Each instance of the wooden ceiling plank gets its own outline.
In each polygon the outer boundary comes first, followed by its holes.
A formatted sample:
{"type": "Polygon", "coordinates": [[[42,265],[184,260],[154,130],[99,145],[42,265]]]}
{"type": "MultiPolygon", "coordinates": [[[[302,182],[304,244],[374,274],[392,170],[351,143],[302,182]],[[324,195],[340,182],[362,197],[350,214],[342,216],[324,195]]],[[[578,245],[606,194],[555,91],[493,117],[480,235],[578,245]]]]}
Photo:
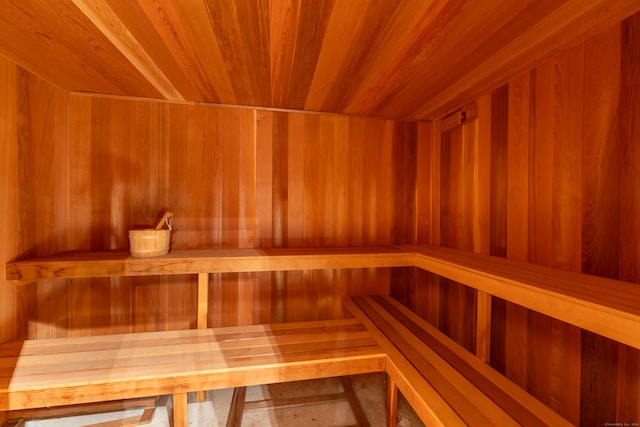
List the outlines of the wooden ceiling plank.
{"type": "Polygon", "coordinates": [[[381,3],[369,0],[364,7],[365,2],[337,2],[334,7],[325,38],[319,57],[306,105],[306,109],[318,111],[340,111],[347,102],[349,91],[366,71],[365,66],[367,60],[382,35],[384,27],[388,20],[394,13],[399,4],[399,0],[388,0],[381,3]]]}
{"type": "Polygon", "coordinates": [[[449,86],[425,100],[424,104],[413,113],[413,117],[435,118],[471,98],[500,85],[517,72],[522,71],[562,50],[575,45],[640,11],[640,2],[632,2],[625,0],[570,0],[521,36],[513,40],[478,66],[470,70],[449,86]]]}
{"type": "Polygon", "coordinates": [[[237,8],[238,24],[243,38],[251,86],[253,95],[253,105],[262,106],[271,106],[271,76],[269,36],[270,32],[269,21],[269,0],[236,0],[237,8]]]}
{"type": "Polygon", "coordinates": [[[252,105],[254,101],[250,73],[254,71],[248,67],[248,53],[240,27],[235,1],[204,0],[211,26],[219,49],[237,101],[241,105],[252,105]]]}
{"type": "Polygon", "coordinates": [[[425,32],[421,39],[435,39],[432,43],[416,46],[417,55],[408,62],[403,73],[398,75],[396,81],[396,90],[381,94],[377,105],[370,110],[369,114],[388,114],[392,117],[408,117],[419,119],[411,114],[423,104],[428,97],[453,83],[461,76],[501,48],[507,40],[511,40],[520,35],[528,28],[555,10],[563,0],[531,0],[527,2],[500,1],[468,3],[456,17],[444,25],[434,26],[431,32],[425,32]]]}
{"type": "Polygon", "coordinates": [[[376,84],[379,80],[379,76],[385,72],[397,56],[397,52],[401,50],[407,39],[425,19],[429,12],[434,6],[435,1],[425,1],[421,2],[401,2],[392,16],[388,17],[380,36],[370,47],[366,61],[362,66],[364,71],[362,75],[348,90],[346,96],[348,100],[345,104],[343,112],[357,114],[367,111],[366,101],[368,97],[375,96],[376,84]]]}
{"type": "Polygon", "coordinates": [[[295,54],[293,60],[293,68],[292,79],[290,83],[290,97],[288,103],[290,108],[303,110],[305,105],[314,74],[333,8],[335,0],[324,0],[316,4],[305,2],[301,3],[298,32],[296,40],[295,54]]]}
{"type": "Polygon", "coordinates": [[[210,102],[219,102],[214,88],[210,81],[204,68],[196,55],[181,21],[173,5],[171,0],[166,0],[159,2],[138,1],[144,10],[146,15],[153,24],[156,30],[173,57],[192,84],[197,90],[201,99],[210,102]]]}
{"type": "MultiPolygon", "coordinates": [[[[196,86],[197,82],[179,61],[178,55],[174,54],[171,44],[165,41],[163,31],[165,27],[164,23],[157,23],[155,18],[163,12],[164,5],[157,2],[124,0],[106,0],[112,10],[118,17],[124,26],[128,28],[132,35],[141,47],[154,62],[181,95],[186,99],[197,102],[203,101],[203,96],[196,86]],[[161,9],[158,13],[150,12],[151,6],[155,6],[155,9],[161,9]]],[[[167,26],[175,25],[175,20],[166,23],[167,26]]]]}
{"type": "Polygon", "coordinates": [[[404,120],[432,120],[532,67],[560,51],[568,48],[640,11],[639,2],[626,0],[495,0],[488,2],[469,0],[361,0],[357,1],[315,0],[61,0],[52,2],[9,0],[0,11],[0,54],[64,90],[111,95],[178,100],[363,115],[404,120]]]}
{"type": "Polygon", "coordinates": [[[0,52],[17,64],[57,86],[67,90],[120,95],[132,95],[148,97],[158,97],[159,93],[121,54],[75,6],[66,0],[57,2],[5,2],[0,13],[0,52]]]}
{"type": "Polygon", "coordinates": [[[287,83],[292,80],[293,68],[293,63],[295,55],[296,39],[298,33],[300,10],[300,0],[275,0],[270,3],[270,50],[271,72],[271,96],[273,105],[286,105],[290,97],[290,85],[287,83]]]}
{"type": "Polygon", "coordinates": [[[357,99],[357,106],[352,112],[363,114],[373,111],[383,104],[388,93],[395,91],[399,78],[403,75],[424,49],[428,48],[433,44],[437,44],[444,38],[443,33],[447,34],[447,29],[453,20],[457,19],[466,3],[466,0],[435,0],[412,30],[403,40],[402,44],[395,49],[392,59],[387,63],[380,73],[376,73],[376,80],[371,82],[366,93],[357,99]]]}
{"type": "Polygon", "coordinates": [[[127,28],[104,0],[71,0],[90,20],[149,81],[166,99],[173,100],[185,100],[182,96],[176,89],[133,36],[127,28]]]}
{"type": "Polygon", "coordinates": [[[218,44],[204,0],[191,0],[187,1],[173,1],[173,7],[180,21],[196,57],[205,71],[219,101],[224,104],[236,104],[237,101],[225,63],[219,48],[218,44]]]}

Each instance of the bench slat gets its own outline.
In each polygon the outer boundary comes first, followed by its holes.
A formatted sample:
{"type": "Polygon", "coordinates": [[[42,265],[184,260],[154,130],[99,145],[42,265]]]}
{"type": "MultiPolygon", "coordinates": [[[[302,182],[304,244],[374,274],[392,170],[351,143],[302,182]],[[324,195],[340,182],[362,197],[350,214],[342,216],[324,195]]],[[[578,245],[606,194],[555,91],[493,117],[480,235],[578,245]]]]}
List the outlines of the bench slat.
{"type": "Polygon", "coordinates": [[[201,390],[365,373],[384,371],[385,354],[363,325],[351,319],[282,325],[261,325],[257,327],[244,327],[115,335],[102,338],[95,346],[79,338],[51,340],[41,347],[37,341],[27,341],[21,346],[13,344],[1,347],[6,355],[0,359],[0,410],[21,409],[176,393],[201,390]],[[173,337],[179,344],[167,339],[156,340],[157,335],[173,337]],[[34,350],[31,355],[21,354],[22,348],[34,350]],[[73,350],[65,350],[67,341],[74,344],[73,350]],[[78,343],[84,343],[84,349],[78,347],[78,343]]]}
{"type": "MultiPolygon", "coordinates": [[[[572,425],[542,403],[487,365],[404,306],[390,297],[355,297],[346,301],[348,309],[357,313],[355,317],[366,316],[384,334],[383,341],[388,341],[388,345],[380,344],[385,349],[390,345],[398,349],[395,353],[388,352],[389,359],[407,360],[419,374],[411,375],[401,371],[396,373],[400,378],[394,378],[402,391],[402,384],[408,382],[419,383],[430,382],[443,398],[464,421],[471,425],[492,425],[567,426],[572,425]],[[442,385],[444,375],[444,382],[449,381],[453,387],[457,387],[461,395],[442,385]],[[477,410],[469,410],[469,405],[475,406],[477,410]],[[438,368],[437,373],[429,366],[438,368]],[[478,398],[477,393],[481,393],[484,397],[478,398]]],[[[426,399],[416,399],[415,408],[432,404],[426,399]]],[[[389,375],[395,375],[388,369],[389,375]]],[[[449,423],[443,420],[444,425],[449,423]]]]}
{"type": "Polygon", "coordinates": [[[408,329],[399,324],[397,319],[383,308],[374,304],[372,299],[355,298],[356,303],[396,347],[401,349],[402,353],[418,371],[438,392],[451,406],[462,419],[469,425],[488,425],[504,426],[517,424],[513,418],[501,410],[482,390],[472,386],[466,378],[449,362],[428,346],[423,343],[408,329]]]}
{"type": "MultiPolygon", "coordinates": [[[[66,375],[78,375],[83,378],[99,371],[109,372],[109,377],[115,379],[134,368],[141,375],[149,374],[156,369],[160,372],[174,372],[181,364],[184,371],[192,365],[197,365],[190,369],[209,369],[209,364],[213,368],[221,364],[230,366],[245,359],[267,357],[272,355],[285,359],[289,356],[320,351],[334,351],[347,348],[369,347],[376,344],[366,332],[352,334],[344,338],[324,334],[314,341],[307,337],[284,341],[274,341],[270,339],[250,339],[241,345],[228,348],[221,348],[216,344],[202,344],[187,347],[168,345],[166,349],[161,347],[136,349],[120,352],[116,350],[102,351],[91,351],[75,354],[72,360],[57,356],[49,363],[44,364],[40,363],[33,364],[24,358],[18,360],[15,367],[0,368],[0,378],[18,377],[22,380],[18,382],[14,379],[14,385],[33,377],[33,382],[44,381],[41,375],[49,374],[54,368],[57,378],[66,375]]],[[[39,359],[47,357],[40,355],[39,359]]]]}
{"type": "Polygon", "coordinates": [[[364,324],[371,332],[387,355],[386,366],[386,371],[391,381],[396,384],[412,407],[424,422],[428,425],[447,427],[468,426],[461,418],[427,381],[413,381],[420,377],[420,373],[384,335],[377,327],[355,303],[352,298],[345,298],[343,302],[348,311],[364,324]]]}
{"type": "Polygon", "coordinates": [[[370,303],[370,299],[354,298],[356,303],[394,345],[401,350],[403,355],[434,388],[462,419],[468,425],[499,426],[516,425],[515,420],[506,414],[479,389],[471,386],[457,370],[430,348],[424,345],[408,330],[398,325],[397,320],[384,310],[370,303]]]}
{"type": "Polygon", "coordinates": [[[557,425],[558,415],[518,386],[454,342],[423,319],[403,306],[397,301],[389,297],[374,297],[376,303],[398,322],[402,323],[422,344],[419,348],[430,347],[444,360],[445,360],[469,381],[479,389],[499,406],[504,409],[521,425],[557,425]]]}
{"type": "Polygon", "coordinates": [[[213,334],[207,335],[200,334],[178,338],[174,340],[144,341],[129,341],[120,346],[115,342],[108,345],[87,345],[82,348],[76,348],[71,351],[62,348],[50,347],[49,352],[43,351],[14,353],[0,358],[0,373],[3,368],[9,368],[46,365],[64,363],[71,363],[104,360],[110,361],[117,357],[123,357],[164,356],[183,353],[188,345],[188,353],[195,354],[200,352],[231,351],[238,348],[244,351],[250,347],[256,353],[262,348],[270,349],[275,346],[302,344],[306,342],[332,342],[342,337],[352,339],[365,337],[370,335],[364,330],[342,330],[333,332],[320,332],[312,333],[305,331],[295,334],[264,336],[257,336],[253,333],[245,336],[235,336],[230,339],[222,338],[213,334]]]}

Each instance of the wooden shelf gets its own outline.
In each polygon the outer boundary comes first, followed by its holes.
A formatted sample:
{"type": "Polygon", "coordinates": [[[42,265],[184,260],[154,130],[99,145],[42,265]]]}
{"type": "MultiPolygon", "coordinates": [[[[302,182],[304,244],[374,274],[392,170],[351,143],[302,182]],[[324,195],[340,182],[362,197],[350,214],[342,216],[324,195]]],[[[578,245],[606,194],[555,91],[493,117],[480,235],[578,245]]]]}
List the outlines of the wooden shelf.
{"type": "Polygon", "coordinates": [[[238,272],[277,271],[327,269],[396,267],[410,265],[410,258],[404,250],[387,246],[381,247],[294,248],[191,250],[173,251],[164,256],[144,258],[131,257],[128,252],[88,252],[68,253],[7,263],[6,278],[19,285],[23,285],[44,279],[122,276],[138,276],[238,272]]]}
{"type": "Polygon", "coordinates": [[[640,349],[640,284],[620,281],[448,248],[422,245],[401,246],[317,248],[298,248],[195,250],[173,251],[166,256],[150,258],[133,258],[126,252],[71,253],[7,263],[7,279],[21,285],[48,278],[67,278],[191,274],[198,274],[203,294],[201,308],[206,327],[206,290],[208,273],[360,268],[405,267],[418,267],[492,295],[631,346],[640,349]]]}

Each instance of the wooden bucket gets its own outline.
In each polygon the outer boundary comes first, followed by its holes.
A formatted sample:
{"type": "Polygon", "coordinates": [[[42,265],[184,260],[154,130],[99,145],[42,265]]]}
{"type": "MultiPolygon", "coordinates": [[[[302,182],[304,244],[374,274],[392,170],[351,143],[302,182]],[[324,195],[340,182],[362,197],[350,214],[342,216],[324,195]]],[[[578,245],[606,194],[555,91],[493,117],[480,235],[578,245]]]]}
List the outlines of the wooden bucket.
{"type": "Polygon", "coordinates": [[[169,251],[171,230],[139,229],[141,230],[129,230],[130,250],[131,256],[136,257],[150,257],[166,255],[169,251]]]}
{"type": "Polygon", "coordinates": [[[173,221],[173,212],[166,212],[158,224],[155,229],[149,229],[129,230],[130,250],[131,256],[136,257],[150,257],[166,255],[169,252],[171,232],[173,221]],[[169,229],[162,229],[166,225],[169,229]]]}

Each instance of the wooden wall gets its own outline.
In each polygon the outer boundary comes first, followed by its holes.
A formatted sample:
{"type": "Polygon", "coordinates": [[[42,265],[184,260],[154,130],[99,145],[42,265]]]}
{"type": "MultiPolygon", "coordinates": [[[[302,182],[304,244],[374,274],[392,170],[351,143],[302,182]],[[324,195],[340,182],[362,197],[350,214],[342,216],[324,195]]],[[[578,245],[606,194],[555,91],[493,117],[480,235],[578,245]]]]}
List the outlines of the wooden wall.
{"type": "MultiPolygon", "coordinates": [[[[569,50],[561,53],[477,99],[480,118],[450,132],[440,133],[438,121],[434,122],[430,146],[419,155],[418,199],[417,218],[430,217],[432,223],[419,234],[419,242],[437,244],[628,281],[640,283],[640,138],[640,14],[569,50]]],[[[631,348],[498,299],[492,299],[491,365],[578,425],[592,426],[640,422],[640,351],[631,348]]],[[[477,307],[486,307],[485,296],[425,273],[420,273],[416,284],[410,289],[413,297],[401,296],[417,311],[470,350],[475,351],[476,327],[483,328],[483,316],[478,316],[477,307]]]]}
{"type": "MultiPolygon", "coordinates": [[[[17,99],[19,76],[19,68],[12,63],[0,59],[0,91],[3,95],[0,99],[0,212],[3,218],[0,228],[0,261],[3,265],[8,260],[16,257],[18,250],[18,140],[17,125],[19,110],[17,99]]],[[[16,338],[17,309],[16,302],[16,288],[5,279],[6,270],[2,267],[0,275],[0,342],[8,341],[16,338]]]]}
{"type": "MultiPolygon", "coordinates": [[[[367,245],[402,243],[415,234],[414,208],[415,182],[405,177],[414,171],[418,129],[424,125],[364,118],[256,110],[89,96],[64,92],[5,61],[6,77],[2,81],[13,96],[3,101],[5,122],[13,124],[1,148],[7,152],[1,196],[12,216],[2,238],[2,261],[45,255],[70,250],[128,250],[128,229],[154,223],[164,208],[176,212],[172,248],[367,245]]],[[[3,340],[18,337],[38,338],[194,327],[196,320],[196,277],[175,277],[49,280],[18,288],[3,282],[6,319],[2,322],[3,340]]],[[[276,273],[211,275],[209,322],[210,326],[343,317],[340,296],[357,293],[389,293],[391,271],[350,270],[276,273]]]]}

